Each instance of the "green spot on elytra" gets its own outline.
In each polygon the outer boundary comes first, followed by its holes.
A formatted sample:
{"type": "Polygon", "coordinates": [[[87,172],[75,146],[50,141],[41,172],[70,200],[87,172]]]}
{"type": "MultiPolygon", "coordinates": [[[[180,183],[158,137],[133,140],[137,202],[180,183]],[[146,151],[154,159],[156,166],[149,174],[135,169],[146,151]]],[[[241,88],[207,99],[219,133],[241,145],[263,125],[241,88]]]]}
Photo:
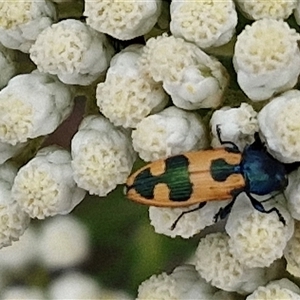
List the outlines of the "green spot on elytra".
{"type": "Polygon", "coordinates": [[[188,159],[183,155],[179,155],[172,157],[165,159],[165,172],[162,174],[157,176],[153,176],[150,171],[150,167],[140,172],[136,177],[134,183],[132,187],[143,197],[150,200],[154,198],[154,189],[157,184],[161,183],[166,184],[169,190],[169,199],[172,201],[187,201],[191,196],[193,190],[188,169],[189,163],[188,159]]]}

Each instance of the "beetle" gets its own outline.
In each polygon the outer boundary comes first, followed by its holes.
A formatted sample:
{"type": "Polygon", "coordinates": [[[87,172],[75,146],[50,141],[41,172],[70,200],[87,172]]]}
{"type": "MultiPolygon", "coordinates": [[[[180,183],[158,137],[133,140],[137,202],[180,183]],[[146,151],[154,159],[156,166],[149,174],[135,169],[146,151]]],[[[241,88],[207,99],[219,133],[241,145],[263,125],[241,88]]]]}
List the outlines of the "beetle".
{"type": "Polygon", "coordinates": [[[161,207],[182,207],[199,204],[197,208],[182,213],[172,225],[173,230],[180,218],[186,213],[202,208],[208,201],[233,199],[228,205],[220,209],[215,217],[215,221],[225,218],[230,212],[237,197],[241,192],[245,192],[255,209],[263,213],[276,212],[281,222],[285,225],[285,220],[276,207],[266,210],[261,203],[250,194],[266,195],[276,191],[283,191],[288,184],[287,173],[284,164],[278,161],[267,152],[257,133],[255,135],[255,141],[240,152],[237,145],[229,141],[223,141],[221,137],[221,130],[218,124],[216,128],[218,139],[222,145],[229,145],[223,148],[190,152],[173,156],[150,163],[138,170],[128,177],[125,188],[127,198],[142,204],[161,207]]]}

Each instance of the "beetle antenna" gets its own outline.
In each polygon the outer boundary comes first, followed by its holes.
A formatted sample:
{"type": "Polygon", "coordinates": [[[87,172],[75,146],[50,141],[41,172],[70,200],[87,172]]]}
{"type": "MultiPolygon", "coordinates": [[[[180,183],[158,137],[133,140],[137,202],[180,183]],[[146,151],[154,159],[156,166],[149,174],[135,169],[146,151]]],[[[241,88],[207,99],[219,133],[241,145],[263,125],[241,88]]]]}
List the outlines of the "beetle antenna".
{"type": "Polygon", "coordinates": [[[221,135],[221,131],[220,124],[217,124],[216,127],[217,136],[219,141],[221,145],[227,144],[232,146],[232,150],[239,152],[238,146],[234,143],[231,141],[226,141],[222,140],[221,135]]]}
{"type": "Polygon", "coordinates": [[[196,208],[186,211],[183,212],[179,215],[170,228],[170,230],[174,230],[177,225],[179,221],[185,214],[193,212],[198,210],[205,206],[205,204],[208,202],[201,202],[196,208]]]}

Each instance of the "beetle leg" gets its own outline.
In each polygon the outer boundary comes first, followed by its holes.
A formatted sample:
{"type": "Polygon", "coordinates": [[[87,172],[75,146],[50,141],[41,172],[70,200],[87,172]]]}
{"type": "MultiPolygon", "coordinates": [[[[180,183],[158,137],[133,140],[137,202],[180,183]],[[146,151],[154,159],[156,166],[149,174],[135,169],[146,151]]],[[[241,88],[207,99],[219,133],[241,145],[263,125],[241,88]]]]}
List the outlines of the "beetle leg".
{"type": "Polygon", "coordinates": [[[261,203],[256,199],[254,197],[247,193],[247,195],[251,202],[254,208],[260,212],[265,213],[277,212],[275,213],[277,214],[279,219],[283,224],[283,225],[287,225],[286,224],[285,220],[279,211],[276,207],[274,207],[268,210],[265,210],[265,209],[261,203]]]}
{"type": "Polygon", "coordinates": [[[237,197],[233,198],[231,202],[226,205],[225,207],[221,207],[218,212],[214,217],[214,221],[215,223],[227,217],[231,211],[232,208],[236,199],[236,198],[237,197]]]}
{"type": "Polygon", "coordinates": [[[170,228],[170,230],[174,230],[178,222],[185,214],[193,212],[198,210],[205,206],[205,204],[208,202],[201,202],[196,208],[186,211],[183,212],[179,215],[170,228]]]}
{"type": "Polygon", "coordinates": [[[237,145],[234,143],[230,141],[226,141],[222,140],[221,135],[221,131],[220,124],[217,124],[216,127],[217,136],[221,145],[228,144],[232,146],[232,148],[227,148],[233,152],[240,152],[237,145]]]}

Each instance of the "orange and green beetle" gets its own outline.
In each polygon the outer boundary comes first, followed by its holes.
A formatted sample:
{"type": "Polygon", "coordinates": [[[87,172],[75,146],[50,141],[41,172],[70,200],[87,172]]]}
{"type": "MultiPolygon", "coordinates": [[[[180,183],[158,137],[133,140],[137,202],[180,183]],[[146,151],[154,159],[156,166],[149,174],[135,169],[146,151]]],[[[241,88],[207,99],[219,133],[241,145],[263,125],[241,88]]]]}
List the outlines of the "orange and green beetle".
{"type": "Polygon", "coordinates": [[[233,199],[230,203],[219,211],[214,220],[225,218],[230,211],[233,204],[236,198],[241,192],[245,192],[248,196],[254,208],[264,213],[276,212],[280,220],[285,223],[284,219],[276,208],[265,210],[262,204],[250,194],[265,195],[277,191],[282,191],[287,185],[287,173],[284,165],[272,157],[265,149],[257,135],[254,143],[245,147],[244,151],[240,152],[234,143],[221,140],[220,126],[217,126],[217,133],[221,144],[231,144],[231,148],[227,147],[223,148],[184,153],[156,161],[149,164],[134,173],[127,179],[126,186],[126,194],[129,199],[137,202],[143,204],[162,207],[181,207],[188,206],[199,203],[199,207],[203,207],[207,201],[222,200],[233,199]]]}

